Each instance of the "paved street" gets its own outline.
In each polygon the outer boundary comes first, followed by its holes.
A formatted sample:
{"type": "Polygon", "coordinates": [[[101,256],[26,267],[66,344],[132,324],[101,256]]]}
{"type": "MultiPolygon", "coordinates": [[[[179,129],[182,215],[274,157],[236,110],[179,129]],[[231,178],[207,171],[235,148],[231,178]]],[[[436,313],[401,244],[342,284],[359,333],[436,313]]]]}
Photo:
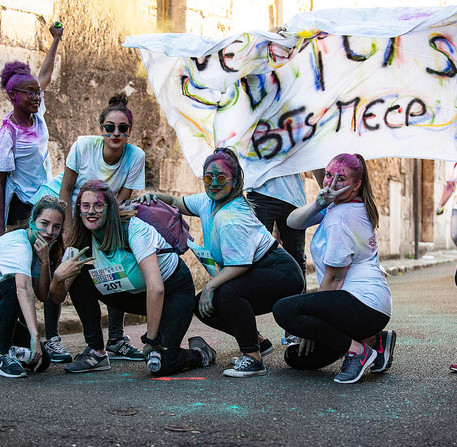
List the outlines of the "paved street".
{"type": "MultiPolygon", "coordinates": [[[[274,353],[265,359],[269,373],[264,377],[236,379],[222,377],[222,372],[236,352],[233,339],[193,321],[188,335],[202,335],[219,352],[216,366],[187,372],[164,380],[153,380],[147,375],[144,363],[112,362],[112,371],[77,375],[64,374],[62,365],[54,365],[44,374],[29,374],[29,378],[10,380],[1,378],[3,408],[0,414],[0,446],[186,446],[191,445],[242,446],[369,446],[448,446],[457,444],[456,425],[457,374],[449,373],[448,364],[457,361],[455,337],[457,330],[457,289],[454,282],[455,263],[449,263],[389,278],[394,300],[394,315],[389,325],[398,335],[394,364],[389,373],[382,375],[366,374],[359,383],[352,385],[337,384],[332,381],[340,366],[336,364],[317,372],[304,372],[291,370],[282,361],[281,332],[270,315],[259,318],[259,328],[276,346],[274,353]]],[[[82,335],[64,335],[64,343],[73,354],[81,351],[84,347],[82,335]]],[[[145,326],[128,326],[126,331],[137,346],[145,326]]]]}

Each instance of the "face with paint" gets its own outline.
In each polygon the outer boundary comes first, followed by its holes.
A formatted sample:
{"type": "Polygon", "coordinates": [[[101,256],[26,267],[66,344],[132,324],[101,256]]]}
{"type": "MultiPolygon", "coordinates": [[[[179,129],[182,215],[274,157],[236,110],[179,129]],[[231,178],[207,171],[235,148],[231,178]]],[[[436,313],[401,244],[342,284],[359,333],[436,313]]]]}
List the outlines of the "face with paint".
{"type": "Polygon", "coordinates": [[[226,198],[230,193],[235,183],[231,176],[230,170],[222,160],[216,160],[208,165],[204,173],[203,179],[205,187],[205,191],[209,198],[217,202],[226,198]]]}
{"type": "Polygon", "coordinates": [[[49,208],[45,208],[38,217],[37,217],[35,221],[31,220],[29,224],[30,229],[32,234],[32,238],[33,244],[36,239],[38,234],[43,238],[45,242],[49,245],[56,241],[62,229],[63,217],[61,213],[55,209],[49,208]]]}
{"type": "Polygon", "coordinates": [[[111,111],[106,117],[101,127],[102,135],[104,138],[104,147],[116,152],[122,152],[129,139],[131,128],[128,118],[122,111],[111,111]]]}
{"type": "Polygon", "coordinates": [[[84,225],[88,230],[93,231],[101,230],[105,226],[107,218],[107,204],[102,192],[86,191],[82,194],[79,206],[82,221],[84,225]]]}
{"type": "Polygon", "coordinates": [[[15,113],[25,116],[38,112],[39,107],[41,103],[41,89],[38,80],[33,77],[15,85],[12,91],[9,92],[9,96],[13,104],[15,113]],[[32,95],[32,98],[27,97],[32,95]]]}
{"type": "Polygon", "coordinates": [[[342,203],[350,202],[357,198],[359,194],[362,181],[354,177],[355,172],[340,161],[332,160],[329,164],[326,169],[323,186],[330,188],[336,175],[337,179],[333,190],[337,191],[348,186],[350,187],[346,190],[334,200],[335,205],[342,203]]]}

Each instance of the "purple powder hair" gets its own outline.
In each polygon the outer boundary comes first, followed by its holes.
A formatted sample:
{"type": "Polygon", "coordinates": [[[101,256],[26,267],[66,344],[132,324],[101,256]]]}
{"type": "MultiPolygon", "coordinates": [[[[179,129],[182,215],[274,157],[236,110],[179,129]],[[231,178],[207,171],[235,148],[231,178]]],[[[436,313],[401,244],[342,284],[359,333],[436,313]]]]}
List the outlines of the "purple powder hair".
{"type": "Polygon", "coordinates": [[[357,180],[362,179],[364,171],[364,168],[359,158],[354,154],[343,153],[334,157],[331,162],[335,161],[340,163],[346,167],[353,171],[353,177],[357,180]]]}
{"type": "Polygon", "coordinates": [[[12,91],[18,84],[26,80],[32,79],[36,79],[36,77],[32,75],[31,70],[29,65],[19,61],[14,61],[12,62],[8,62],[4,67],[1,73],[1,83],[2,87],[8,92],[12,91]]]}
{"type": "Polygon", "coordinates": [[[209,164],[218,160],[222,161],[228,168],[233,179],[238,179],[239,175],[242,170],[237,157],[236,152],[229,147],[225,148],[217,148],[205,161],[203,167],[203,174],[205,171],[209,164]]]}

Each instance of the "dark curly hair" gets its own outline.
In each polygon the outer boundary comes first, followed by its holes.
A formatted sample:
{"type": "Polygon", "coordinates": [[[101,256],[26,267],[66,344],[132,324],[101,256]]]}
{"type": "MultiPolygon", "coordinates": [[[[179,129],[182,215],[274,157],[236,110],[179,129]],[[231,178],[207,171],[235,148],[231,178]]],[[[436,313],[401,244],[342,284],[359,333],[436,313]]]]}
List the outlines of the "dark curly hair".
{"type": "Polygon", "coordinates": [[[99,120],[100,126],[103,124],[108,114],[114,111],[118,111],[123,112],[126,116],[131,126],[133,122],[133,114],[130,109],[127,108],[128,98],[125,92],[121,92],[116,94],[110,98],[108,103],[108,107],[103,110],[99,116],[99,120]]]}
{"type": "Polygon", "coordinates": [[[16,60],[16,61],[6,63],[1,73],[1,84],[2,88],[6,89],[8,82],[12,76],[17,75],[27,76],[34,77],[31,71],[31,67],[27,64],[16,60]]]}

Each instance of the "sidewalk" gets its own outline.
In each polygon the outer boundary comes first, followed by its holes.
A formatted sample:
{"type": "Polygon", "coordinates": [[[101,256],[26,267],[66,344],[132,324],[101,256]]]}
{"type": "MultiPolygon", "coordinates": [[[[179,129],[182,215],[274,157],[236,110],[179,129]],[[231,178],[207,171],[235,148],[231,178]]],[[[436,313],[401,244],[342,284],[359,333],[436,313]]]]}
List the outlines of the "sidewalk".
{"type": "MultiPolygon", "coordinates": [[[[457,264],[457,249],[452,250],[442,250],[426,253],[419,260],[411,259],[395,259],[382,261],[382,265],[386,271],[390,276],[394,276],[416,270],[431,267],[435,265],[451,262],[457,264]]],[[[60,334],[64,334],[82,332],[82,326],[74,307],[71,305],[63,305],[60,320],[60,324],[59,328],[60,334]]],[[[146,322],[146,317],[129,314],[125,314],[125,325],[136,324],[141,324],[146,322]]],[[[307,286],[308,292],[317,291],[317,280],[315,272],[307,275],[307,286]]],[[[38,324],[40,332],[44,334],[44,325],[43,308],[37,311],[38,324]]],[[[102,326],[107,328],[108,320],[106,305],[101,304],[102,312],[102,326]]]]}

